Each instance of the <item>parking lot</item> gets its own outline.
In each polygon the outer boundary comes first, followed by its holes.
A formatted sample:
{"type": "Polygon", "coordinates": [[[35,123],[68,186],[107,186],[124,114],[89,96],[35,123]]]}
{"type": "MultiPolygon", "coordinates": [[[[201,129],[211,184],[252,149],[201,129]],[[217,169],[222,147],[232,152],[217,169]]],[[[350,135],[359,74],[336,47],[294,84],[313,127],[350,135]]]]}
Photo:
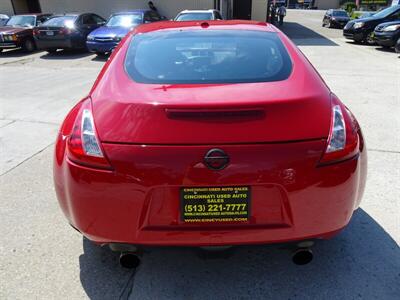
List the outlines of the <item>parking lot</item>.
{"type": "Polygon", "coordinates": [[[301,11],[289,10],[283,28],[313,64],[330,87],[356,115],[364,131],[369,157],[369,169],[367,186],[361,207],[355,214],[349,226],[339,235],[331,240],[319,242],[314,248],[314,260],[309,265],[297,266],[291,262],[289,249],[284,245],[240,247],[228,253],[210,254],[199,253],[196,249],[176,248],[153,249],[144,255],[141,266],[136,270],[124,270],[119,266],[118,255],[105,248],[94,246],[68,225],[58,206],[52,183],[52,153],[57,131],[61,121],[72,106],[88,93],[106,59],[87,53],[63,53],[49,54],[42,52],[27,54],[15,50],[0,52],[0,295],[0,299],[243,299],[357,299],[397,299],[400,294],[400,170],[400,59],[399,54],[373,46],[358,45],[344,39],[341,30],[321,27],[323,11],[301,11]]]}

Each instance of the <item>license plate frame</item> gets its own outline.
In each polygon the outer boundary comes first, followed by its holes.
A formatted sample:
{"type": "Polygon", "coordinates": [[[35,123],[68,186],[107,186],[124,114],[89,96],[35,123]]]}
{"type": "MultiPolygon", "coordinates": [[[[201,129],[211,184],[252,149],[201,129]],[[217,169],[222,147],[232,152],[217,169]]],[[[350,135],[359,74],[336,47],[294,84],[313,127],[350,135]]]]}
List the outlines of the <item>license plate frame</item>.
{"type": "Polygon", "coordinates": [[[52,31],[46,31],[46,35],[49,36],[54,36],[54,32],[52,31]]]}
{"type": "Polygon", "coordinates": [[[248,222],[250,217],[251,195],[251,186],[214,186],[212,187],[182,187],[180,190],[181,221],[185,223],[207,223],[248,222]]]}

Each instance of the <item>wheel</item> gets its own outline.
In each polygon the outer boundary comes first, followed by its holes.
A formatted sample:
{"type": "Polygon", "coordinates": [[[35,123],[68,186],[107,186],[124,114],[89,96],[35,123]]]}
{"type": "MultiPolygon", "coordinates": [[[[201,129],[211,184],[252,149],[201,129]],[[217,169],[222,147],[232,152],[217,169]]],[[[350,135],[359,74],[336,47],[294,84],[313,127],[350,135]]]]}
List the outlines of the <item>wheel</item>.
{"type": "Polygon", "coordinates": [[[376,43],[374,39],[374,32],[369,32],[371,33],[368,33],[365,39],[365,44],[370,45],[375,45],[376,43]]]}
{"type": "Polygon", "coordinates": [[[24,40],[26,41],[24,42],[22,47],[25,52],[33,52],[35,49],[35,45],[33,41],[29,39],[26,39],[28,40],[24,40]]]}

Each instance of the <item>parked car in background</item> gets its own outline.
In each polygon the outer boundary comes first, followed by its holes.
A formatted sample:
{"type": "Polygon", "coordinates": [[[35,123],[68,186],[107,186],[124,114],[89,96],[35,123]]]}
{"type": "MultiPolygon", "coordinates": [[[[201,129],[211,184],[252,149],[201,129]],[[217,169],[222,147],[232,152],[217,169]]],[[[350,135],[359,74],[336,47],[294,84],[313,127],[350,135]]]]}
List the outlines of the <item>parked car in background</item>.
{"type": "Polygon", "coordinates": [[[8,21],[9,17],[9,16],[4,14],[0,14],[0,26],[2,26],[8,21]]]}
{"type": "Polygon", "coordinates": [[[382,23],[387,22],[393,21],[400,20],[400,5],[394,5],[383,10],[375,14],[371,17],[353,20],[348,22],[344,28],[343,34],[347,39],[351,39],[358,43],[376,44],[374,37],[374,30],[376,26],[382,23]]]}
{"type": "Polygon", "coordinates": [[[328,28],[335,27],[343,28],[347,23],[350,19],[350,18],[345,10],[337,9],[329,9],[325,14],[323,18],[322,25],[323,26],[327,26],[328,28]]]}
{"type": "Polygon", "coordinates": [[[182,11],[175,17],[174,21],[187,21],[206,20],[222,20],[223,18],[219,11],[214,9],[209,9],[211,10],[186,10],[182,11]]]}
{"type": "Polygon", "coordinates": [[[132,29],[140,24],[154,22],[164,20],[157,12],[147,9],[145,10],[136,10],[128,12],[123,12],[112,14],[105,25],[92,31],[87,37],[87,41],[86,44],[89,51],[94,52],[99,55],[111,52],[118,44],[125,35],[132,29]]]}
{"type": "Polygon", "coordinates": [[[94,13],[84,13],[82,14],[68,14],[56,16],[44,23],[34,29],[34,36],[37,47],[50,53],[56,52],[59,49],[86,49],[86,43],[87,35],[95,29],[105,24],[106,20],[94,13]]]}
{"type": "Polygon", "coordinates": [[[47,20],[51,17],[51,14],[27,14],[25,15],[15,15],[8,19],[8,20],[4,25],[0,27],[0,52],[6,49],[21,48],[27,52],[31,52],[35,50],[36,46],[33,37],[33,28],[39,24],[47,20]]]}
{"type": "Polygon", "coordinates": [[[115,251],[123,252],[121,262],[125,267],[136,261],[132,256],[144,246],[224,246],[303,241],[293,259],[297,263],[303,264],[311,261],[310,240],[329,239],[346,227],[360,203],[366,182],[367,152],[359,124],[354,116],[330,89],[292,41],[274,27],[255,21],[230,20],[226,21],[207,21],[208,26],[200,26],[199,22],[166,22],[139,26],[128,34],[101,72],[88,96],[77,103],[66,116],[56,142],[54,160],[54,184],[60,206],[71,225],[96,244],[108,245],[115,251]]]}
{"type": "Polygon", "coordinates": [[[383,47],[388,48],[394,47],[397,41],[400,37],[400,20],[398,21],[388,22],[380,24],[375,28],[374,33],[374,38],[379,45],[383,47]]]}

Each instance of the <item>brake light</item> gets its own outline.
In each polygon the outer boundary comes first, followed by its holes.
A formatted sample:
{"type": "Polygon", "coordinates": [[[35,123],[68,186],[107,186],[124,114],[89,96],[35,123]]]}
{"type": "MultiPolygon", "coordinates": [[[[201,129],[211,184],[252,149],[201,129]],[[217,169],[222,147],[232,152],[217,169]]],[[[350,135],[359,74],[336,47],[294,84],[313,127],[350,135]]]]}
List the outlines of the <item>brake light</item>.
{"type": "Polygon", "coordinates": [[[59,30],[59,34],[64,35],[68,35],[72,33],[72,29],[70,28],[62,28],[59,30]]]}
{"type": "Polygon", "coordinates": [[[67,143],[68,147],[68,158],[72,161],[79,164],[105,169],[111,169],[111,166],[103,152],[97,135],[93,118],[90,99],[85,99],[82,105],[76,119],[70,136],[67,143]]]}
{"type": "Polygon", "coordinates": [[[332,112],[330,133],[327,142],[327,146],[324,154],[322,157],[320,162],[324,164],[345,160],[353,157],[358,153],[359,149],[358,125],[355,119],[344,105],[332,94],[332,112]]]}
{"type": "Polygon", "coordinates": [[[40,34],[39,29],[36,29],[36,27],[33,31],[33,35],[36,36],[40,34]]]}

